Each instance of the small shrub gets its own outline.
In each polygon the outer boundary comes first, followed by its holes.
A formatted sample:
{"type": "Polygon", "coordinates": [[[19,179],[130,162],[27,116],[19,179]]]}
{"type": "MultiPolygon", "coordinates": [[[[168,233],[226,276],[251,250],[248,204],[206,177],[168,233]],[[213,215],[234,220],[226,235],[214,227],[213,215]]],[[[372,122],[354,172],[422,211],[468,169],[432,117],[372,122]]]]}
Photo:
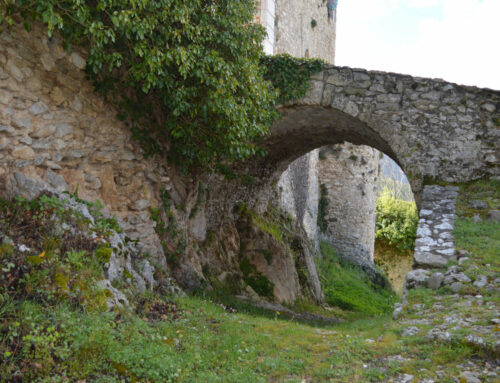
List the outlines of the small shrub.
{"type": "Polygon", "coordinates": [[[95,254],[96,257],[101,263],[105,263],[109,262],[113,250],[108,246],[106,245],[101,245],[96,249],[95,254]]]}
{"type": "Polygon", "coordinates": [[[377,201],[377,205],[376,210],[377,214],[376,231],[376,239],[384,241],[390,245],[400,249],[408,250],[412,250],[414,247],[418,222],[417,208],[415,202],[410,202],[398,199],[393,196],[387,188],[379,197],[377,201]]]}

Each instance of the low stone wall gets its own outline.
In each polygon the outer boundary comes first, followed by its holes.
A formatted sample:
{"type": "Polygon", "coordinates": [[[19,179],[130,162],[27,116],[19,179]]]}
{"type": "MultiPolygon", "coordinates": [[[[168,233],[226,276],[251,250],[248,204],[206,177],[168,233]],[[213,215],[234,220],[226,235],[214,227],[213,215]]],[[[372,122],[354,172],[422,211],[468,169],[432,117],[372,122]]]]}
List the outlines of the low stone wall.
{"type": "Polygon", "coordinates": [[[456,201],[458,193],[458,187],[450,186],[426,185],[423,191],[419,222],[417,232],[417,236],[414,255],[415,266],[423,268],[436,268],[443,267],[451,260],[455,258],[455,251],[453,231],[454,227],[456,205],[456,201]]]}

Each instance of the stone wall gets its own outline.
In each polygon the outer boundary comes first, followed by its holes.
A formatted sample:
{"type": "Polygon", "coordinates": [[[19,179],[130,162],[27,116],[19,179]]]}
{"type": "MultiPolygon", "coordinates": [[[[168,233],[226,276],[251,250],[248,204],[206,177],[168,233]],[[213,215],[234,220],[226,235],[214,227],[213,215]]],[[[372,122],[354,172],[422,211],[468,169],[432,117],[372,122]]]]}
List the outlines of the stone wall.
{"type": "MultiPolygon", "coordinates": [[[[105,215],[116,216],[127,237],[139,240],[138,251],[151,254],[151,263],[142,261],[144,276],[151,277],[154,271],[153,264],[169,271],[184,289],[194,289],[215,281],[225,281],[229,275],[237,289],[233,292],[247,294],[248,287],[243,280],[238,258],[241,253],[255,256],[250,245],[254,239],[259,249],[266,240],[265,257],[255,257],[256,268],[274,284],[274,299],[291,303],[305,293],[313,295],[321,301],[321,290],[315,269],[310,271],[311,287],[307,286],[308,281],[299,280],[296,268],[299,261],[307,267],[315,266],[308,260],[301,260],[310,253],[305,243],[303,255],[294,257],[288,245],[255,228],[248,232],[245,226],[237,226],[238,217],[233,216],[233,208],[239,200],[230,200],[235,188],[242,191],[243,200],[249,202],[253,196],[239,180],[228,181],[218,174],[206,174],[197,179],[182,176],[162,158],[145,159],[138,143],[133,141],[128,127],[116,118],[117,111],[94,91],[92,84],[85,79],[85,51],[72,46],[72,54],[65,52],[57,35],[49,39],[43,26],[35,24],[29,34],[20,24],[0,34],[0,197],[12,197],[21,193],[30,199],[45,190],[74,193],[77,189],[79,198],[93,202],[97,200],[103,202],[105,215]],[[149,207],[158,207],[164,226],[161,237],[155,232],[157,222],[152,221],[149,207]]],[[[121,277],[125,269],[133,273],[135,282],[143,279],[132,268],[133,259],[113,259],[107,273],[110,280],[121,277]]]]}
{"type": "Polygon", "coordinates": [[[257,0],[256,3],[257,12],[256,16],[255,21],[265,27],[267,35],[263,43],[264,52],[269,55],[272,55],[274,52],[275,38],[275,0],[257,0]]]}
{"type": "Polygon", "coordinates": [[[330,63],[334,64],[335,54],[336,24],[336,11],[333,19],[329,19],[328,15],[327,2],[323,0],[276,0],[275,44],[274,49],[274,53],[287,53],[297,57],[303,57],[320,58],[330,63]]]}
{"type": "Polygon", "coordinates": [[[334,249],[342,256],[351,259],[361,258],[367,261],[373,262],[376,215],[377,183],[379,166],[380,152],[367,146],[357,146],[346,143],[342,145],[324,147],[320,150],[319,177],[323,192],[322,197],[328,201],[328,210],[323,218],[327,228],[319,234],[321,239],[331,244],[334,249]]]}
{"type": "Polygon", "coordinates": [[[172,189],[172,183],[165,166],[157,161],[145,159],[137,143],[131,140],[129,129],[115,117],[117,113],[95,93],[90,82],[85,79],[85,52],[75,48],[70,55],[62,49],[61,40],[56,36],[49,40],[43,27],[36,24],[30,34],[18,25],[11,31],[4,30],[0,35],[0,194],[6,196],[21,194],[31,198],[44,189],[73,192],[78,189],[78,196],[89,201],[100,200],[108,213],[116,215],[130,239],[141,239],[142,251],[150,253],[159,263],[164,263],[163,251],[148,210],[149,205],[158,206],[161,190],[172,189]]]}
{"type": "Polygon", "coordinates": [[[317,214],[319,195],[319,186],[317,160],[318,158],[317,149],[295,160],[282,174],[278,182],[277,187],[279,192],[280,206],[289,214],[301,225],[316,248],[319,246],[317,220],[317,214]]]}

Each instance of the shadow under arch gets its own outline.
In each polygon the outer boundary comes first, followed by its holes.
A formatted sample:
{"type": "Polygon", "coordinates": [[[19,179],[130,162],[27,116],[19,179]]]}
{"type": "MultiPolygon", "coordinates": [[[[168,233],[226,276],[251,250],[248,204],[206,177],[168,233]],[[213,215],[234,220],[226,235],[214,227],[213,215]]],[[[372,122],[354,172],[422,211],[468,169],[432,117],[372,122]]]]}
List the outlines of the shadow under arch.
{"type": "Polygon", "coordinates": [[[300,106],[284,107],[280,108],[281,119],[273,124],[270,135],[262,142],[262,146],[267,150],[267,156],[262,160],[262,164],[271,178],[276,179],[293,161],[315,149],[328,145],[341,144],[345,142],[349,142],[355,145],[365,145],[376,149],[393,159],[408,177],[417,202],[421,191],[421,180],[412,176],[400,159],[405,153],[397,153],[397,149],[392,147],[380,134],[371,128],[363,121],[335,108],[315,105],[304,105],[300,106]]]}

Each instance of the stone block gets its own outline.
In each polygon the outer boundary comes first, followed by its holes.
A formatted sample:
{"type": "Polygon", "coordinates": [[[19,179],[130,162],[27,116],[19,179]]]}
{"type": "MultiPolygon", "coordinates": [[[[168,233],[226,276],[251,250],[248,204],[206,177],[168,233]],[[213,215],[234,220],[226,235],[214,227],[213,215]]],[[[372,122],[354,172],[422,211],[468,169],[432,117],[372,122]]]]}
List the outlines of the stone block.
{"type": "Polygon", "coordinates": [[[416,251],[414,255],[414,259],[416,264],[423,267],[435,268],[439,268],[443,267],[447,264],[448,260],[444,257],[440,255],[435,254],[428,252],[420,252],[416,251]]]}
{"type": "Polygon", "coordinates": [[[40,102],[36,102],[30,107],[29,111],[34,115],[39,115],[44,113],[47,111],[47,107],[44,103],[40,102]]]}
{"type": "Polygon", "coordinates": [[[411,289],[421,287],[426,287],[427,283],[428,280],[430,276],[430,272],[427,270],[421,269],[417,269],[409,272],[406,276],[406,278],[405,285],[407,289],[411,289]]]}
{"type": "Polygon", "coordinates": [[[30,133],[31,136],[37,138],[42,138],[46,137],[51,136],[56,132],[56,127],[53,125],[36,125],[34,128],[33,132],[30,133]]]}
{"type": "Polygon", "coordinates": [[[61,138],[71,134],[73,134],[74,129],[72,128],[74,127],[65,122],[63,122],[61,123],[56,124],[56,137],[57,137],[61,138]]]}
{"type": "Polygon", "coordinates": [[[436,272],[431,275],[427,281],[427,287],[433,289],[439,289],[441,286],[444,279],[444,275],[442,273],[438,272],[436,272]]]}
{"type": "Polygon", "coordinates": [[[31,147],[23,145],[24,146],[19,146],[15,148],[12,152],[12,156],[17,159],[28,160],[33,160],[35,156],[33,149],[31,149],[31,147]]]}

